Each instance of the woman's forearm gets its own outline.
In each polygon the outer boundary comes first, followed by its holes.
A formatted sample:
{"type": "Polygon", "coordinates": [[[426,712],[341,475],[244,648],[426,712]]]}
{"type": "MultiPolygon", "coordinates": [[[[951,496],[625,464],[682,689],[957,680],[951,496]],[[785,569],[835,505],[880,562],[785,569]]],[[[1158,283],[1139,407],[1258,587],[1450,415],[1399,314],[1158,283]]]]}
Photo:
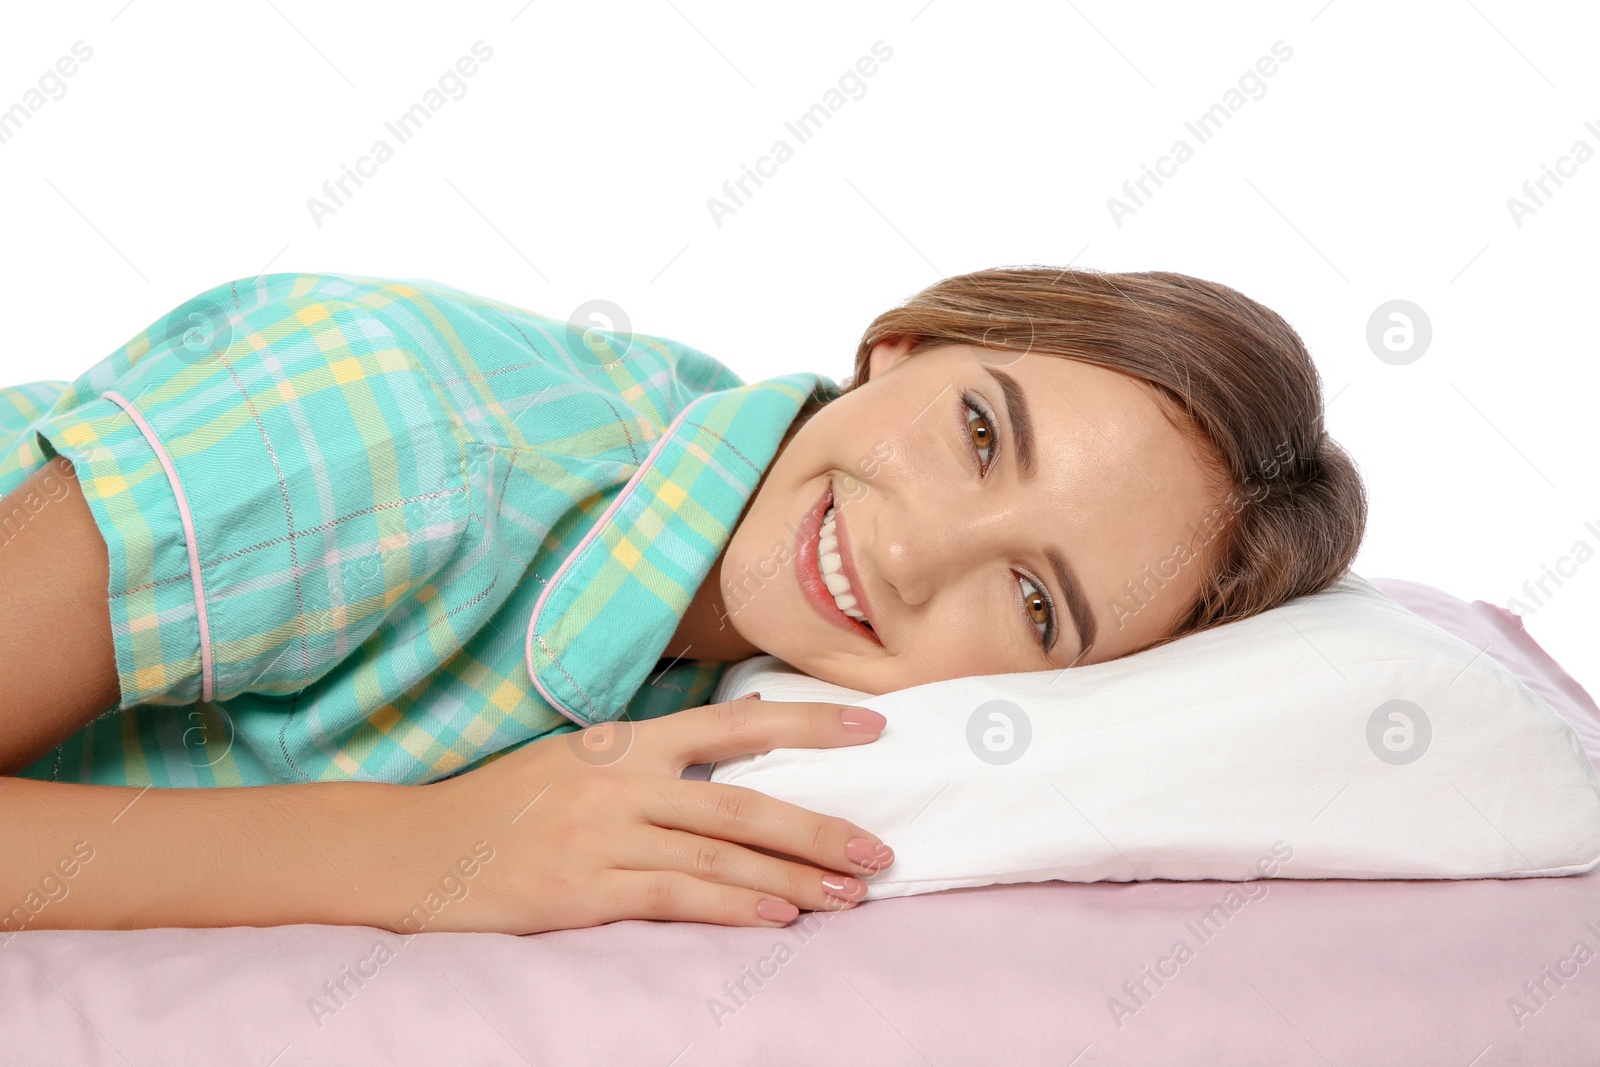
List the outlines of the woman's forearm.
{"type": "Polygon", "coordinates": [[[126,929],[169,926],[195,927],[313,923],[370,925],[392,930],[405,911],[407,894],[423,888],[426,857],[398,848],[412,806],[428,787],[354,782],[314,783],[242,788],[145,789],[0,778],[0,945],[21,930],[52,928],[126,929]]]}

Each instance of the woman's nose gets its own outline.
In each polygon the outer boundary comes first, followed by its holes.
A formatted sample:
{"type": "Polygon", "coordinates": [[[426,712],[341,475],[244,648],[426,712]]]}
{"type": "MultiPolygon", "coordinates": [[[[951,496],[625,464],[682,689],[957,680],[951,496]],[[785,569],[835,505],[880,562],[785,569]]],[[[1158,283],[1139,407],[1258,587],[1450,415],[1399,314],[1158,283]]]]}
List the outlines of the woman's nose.
{"type": "Polygon", "coordinates": [[[879,575],[907,605],[918,605],[932,597],[940,585],[960,578],[993,547],[997,534],[994,524],[972,508],[930,501],[905,507],[886,505],[875,517],[869,567],[875,565],[879,575]]]}

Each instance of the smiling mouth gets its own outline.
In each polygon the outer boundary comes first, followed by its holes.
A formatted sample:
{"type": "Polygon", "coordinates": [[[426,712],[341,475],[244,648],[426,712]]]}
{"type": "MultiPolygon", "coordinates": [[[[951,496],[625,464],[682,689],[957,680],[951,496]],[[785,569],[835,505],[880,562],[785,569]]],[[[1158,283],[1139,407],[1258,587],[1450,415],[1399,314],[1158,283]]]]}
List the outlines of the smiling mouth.
{"type": "Polygon", "coordinates": [[[811,509],[796,537],[796,574],[804,595],[821,617],[883,648],[881,641],[854,591],[858,587],[851,582],[845,560],[848,540],[841,538],[831,482],[811,509]]]}
{"type": "Polygon", "coordinates": [[[849,579],[843,572],[843,559],[838,546],[835,510],[831,504],[823,518],[823,523],[818,533],[817,558],[819,575],[834,599],[835,605],[845,614],[871,629],[871,624],[859,607],[849,579]]]}

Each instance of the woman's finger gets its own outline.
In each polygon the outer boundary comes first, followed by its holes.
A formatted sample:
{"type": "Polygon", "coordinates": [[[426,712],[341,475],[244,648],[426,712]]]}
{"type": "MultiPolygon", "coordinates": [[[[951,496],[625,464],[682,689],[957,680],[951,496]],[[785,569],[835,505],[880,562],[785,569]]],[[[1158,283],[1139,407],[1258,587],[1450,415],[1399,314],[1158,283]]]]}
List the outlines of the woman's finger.
{"type": "Polygon", "coordinates": [[[674,780],[654,782],[655,787],[639,801],[646,817],[659,828],[679,830],[702,837],[760,847],[830,871],[846,871],[869,876],[893,863],[893,851],[878,838],[847,820],[820,814],[745,787],[718,783],[674,780]]]}
{"type": "Polygon", "coordinates": [[[731,926],[781,927],[794,920],[800,909],[789,903],[751,889],[709,882],[681,872],[614,870],[605,873],[601,889],[618,919],[654,919],[700,922],[731,926]]]}
{"type": "Polygon", "coordinates": [[[887,723],[883,715],[862,707],[822,702],[796,702],[743,699],[689,709],[634,724],[634,747],[666,761],[665,771],[677,778],[687,766],[720,761],[743,755],[764,753],[776,748],[830,748],[872,743],[887,723]]]}
{"type": "Polygon", "coordinates": [[[761,853],[732,842],[681,831],[650,827],[646,833],[630,838],[627,846],[613,853],[612,861],[618,869],[641,871],[669,870],[783,899],[810,911],[854,905],[866,897],[867,884],[856,877],[761,853]]]}

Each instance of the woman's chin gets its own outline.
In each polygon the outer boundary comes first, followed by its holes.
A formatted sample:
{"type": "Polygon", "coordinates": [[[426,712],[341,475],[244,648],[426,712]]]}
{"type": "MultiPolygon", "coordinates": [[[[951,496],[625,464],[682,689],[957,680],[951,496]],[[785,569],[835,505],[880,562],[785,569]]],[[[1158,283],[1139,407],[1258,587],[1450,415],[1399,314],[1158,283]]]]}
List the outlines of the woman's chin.
{"type": "Polygon", "coordinates": [[[757,637],[754,644],[762,650],[758,654],[771,656],[806,676],[838,686],[877,696],[900,686],[886,684],[873,676],[872,664],[861,661],[859,657],[818,655],[813,651],[793,647],[793,642],[775,641],[765,645],[757,637]]]}
{"type": "Polygon", "coordinates": [[[874,695],[886,691],[883,687],[874,685],[870,678],[863,677],[864,672],[859,669],[851,670],[843,670],[823,662],[797,663],[785,660],[791,666],[812,678],[845,688],[874,695]]]}

